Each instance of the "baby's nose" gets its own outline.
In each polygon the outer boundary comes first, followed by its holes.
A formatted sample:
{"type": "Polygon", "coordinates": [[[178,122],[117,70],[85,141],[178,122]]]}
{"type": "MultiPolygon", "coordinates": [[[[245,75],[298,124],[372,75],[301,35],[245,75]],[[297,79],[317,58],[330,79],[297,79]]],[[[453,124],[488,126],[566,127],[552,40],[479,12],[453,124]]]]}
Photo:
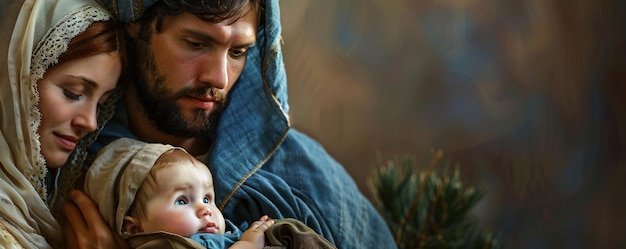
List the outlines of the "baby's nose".
{"type": "Polygon", "coordinates": [[[213,215],[212,214],[210,207],[203,205],[202,204],[198,211],[198,217],[209,216],[213,215]]]}

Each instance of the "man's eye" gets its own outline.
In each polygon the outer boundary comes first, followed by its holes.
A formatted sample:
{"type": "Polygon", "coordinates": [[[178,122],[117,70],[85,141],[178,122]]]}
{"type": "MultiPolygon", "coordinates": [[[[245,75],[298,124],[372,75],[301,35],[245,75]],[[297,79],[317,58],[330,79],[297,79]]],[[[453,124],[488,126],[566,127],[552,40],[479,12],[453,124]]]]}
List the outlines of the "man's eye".
{"type": "Polygon", "coordinates": [[[232,55],[231,56],[235,57],[239,57],[247,55],[248,50],[246,49],[239,49],[235,50],[231,50],[228,52],[232,55]]]}
{"type": "Polygon", "coordinates": [[[188,203],[186,199],[182,198],[175,201],[176,206],[177,205],[186,205],[188,203]]]}
{"type": "Polygon", "coordinates": [[[68,90],[64,89],[63,92],[63,93],[67,98],[77,101],[80,99],[81,95],[79,95],[75,94],[68,90]]]}
{"type": "Polygon", "coordinates": [[[187,44],[192,48],[193,48],[197,49],[206,47],[206,44],[204,43],[191,41],[187,41],[187,44]]]}

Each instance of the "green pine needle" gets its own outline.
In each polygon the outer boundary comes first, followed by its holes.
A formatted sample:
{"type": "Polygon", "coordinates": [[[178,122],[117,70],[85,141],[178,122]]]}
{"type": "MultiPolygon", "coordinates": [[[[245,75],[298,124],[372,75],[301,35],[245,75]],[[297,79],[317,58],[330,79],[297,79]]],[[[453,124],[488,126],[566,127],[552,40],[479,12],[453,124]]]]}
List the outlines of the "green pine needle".
{"type": "Polygon", "coordinates": [[[368,186],[372,194],[372,201],[387,223],[395,237],[397,246],[402,249],[427,248],[500,248],[501,246],[491,234],[484,232],[476,234],[477,221],[468,219],[467,215],[471,210],[485,195],[484,191],[464,186],[461,181],[458,166],[455,166],[453,171],[449,173],[450,161],[444,160],[442,151],[435,151],[425,171],[419,171],[416,160],[412,157],[406,157],[401,160],[397,159],[383,163],[381,156],[378,156],[378,166],[368,181],[368,186]]]}

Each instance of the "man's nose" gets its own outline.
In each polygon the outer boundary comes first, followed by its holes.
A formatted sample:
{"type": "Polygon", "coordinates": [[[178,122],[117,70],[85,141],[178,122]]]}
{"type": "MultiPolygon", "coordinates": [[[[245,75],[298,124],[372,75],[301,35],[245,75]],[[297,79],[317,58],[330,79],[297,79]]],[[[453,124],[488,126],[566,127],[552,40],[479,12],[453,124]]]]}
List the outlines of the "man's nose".
{"type": "Polygon", "coordinates": [[[229,82],[228,71],[228,53],[227,51],[223,53],[213,53],[207,56],[207,60],[200,66],[199,81],[200,83],[207,84],[213,87],[220,89],[224,89],[228,86],[229,82]]]}

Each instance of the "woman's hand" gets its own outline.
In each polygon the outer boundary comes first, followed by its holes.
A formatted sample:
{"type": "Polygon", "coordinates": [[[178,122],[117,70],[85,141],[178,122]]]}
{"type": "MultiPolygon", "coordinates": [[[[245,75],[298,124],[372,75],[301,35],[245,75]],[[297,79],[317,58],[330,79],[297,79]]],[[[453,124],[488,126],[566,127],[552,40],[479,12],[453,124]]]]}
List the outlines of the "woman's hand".
{"type": "Polygon", "coordinates": [[[69,248],[122,248],[129,248],[124,240],[115,233],[112,232],[102,217],[96,204],[85,194],[81,191],[77,190],[73,190],[70,194],[73,202],[64,203],[63,212],[67,220],[64,226],[64,231],[66,238],[66,247],[69,248]]]}

